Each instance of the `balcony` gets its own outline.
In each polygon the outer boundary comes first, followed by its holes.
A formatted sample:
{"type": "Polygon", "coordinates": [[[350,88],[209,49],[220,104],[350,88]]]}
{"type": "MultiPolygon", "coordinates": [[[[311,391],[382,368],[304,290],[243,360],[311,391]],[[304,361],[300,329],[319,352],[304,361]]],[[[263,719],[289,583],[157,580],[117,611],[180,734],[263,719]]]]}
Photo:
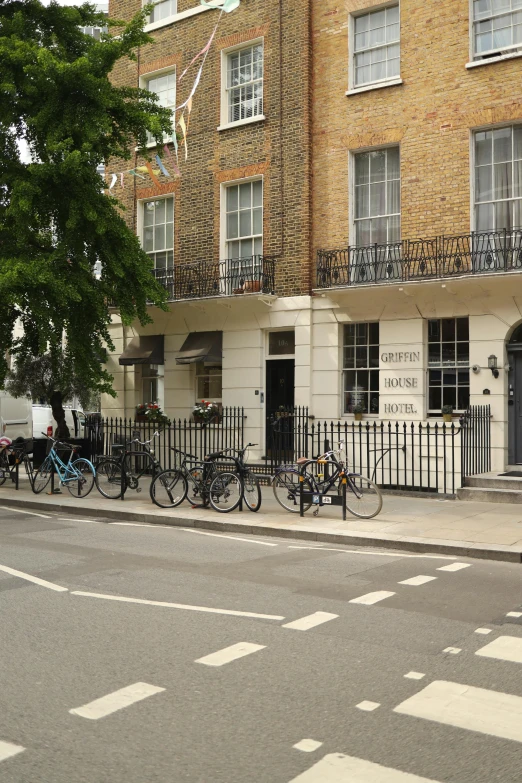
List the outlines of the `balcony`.
{"type": "Polygon", "coordinates": [[[322,289],[393,283],[403,283],[414,281],[510,272],[522,270],[522,228],[495,232],[474,232],[464,235],[447,237],[442,235],[431,239],[408,240],[387,244],[377,244],[366,247],[349,247],[338,250],[318,250],[317,273],[316,289],[322,289]]]}
{"type": "Polygon", "coordinates": [[[152,270],[156,280],[164,286],[167,291],[169,301],[230,296],[245,296],[249,294],[275,294],[275,258],[257,255],[248,258],[223,260],[214,262],[206,261],[175,265],[171,268],[152,270]]]}

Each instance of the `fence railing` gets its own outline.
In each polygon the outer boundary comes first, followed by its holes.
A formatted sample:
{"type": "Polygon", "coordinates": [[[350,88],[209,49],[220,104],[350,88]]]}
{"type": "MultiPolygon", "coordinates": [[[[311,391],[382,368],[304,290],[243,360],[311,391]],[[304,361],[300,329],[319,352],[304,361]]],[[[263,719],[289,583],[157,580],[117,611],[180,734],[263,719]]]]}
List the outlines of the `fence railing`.
{"type": "Polygon", "coordinates": [[[199,423],[186,419],[173,420],[167,428],[149,421],[142,422],[127,418],[104,418],[90,417],[87,421],[86,433],[89,443],[90,452],[93,458],[114,453],[114,446],[124,444],[137,436],[141,441],[149,441],[158,429],[159,435],[152,443],[154,454],[164,468],[172,468],[176,462],[173,448],[192,454],[200,461],[209,453],[228,448],[241,448],[243,444],[245,417],[243,409],[238,407],[225,407],[220,413],[219,418],[211,423],[199,423]]]}
{"type": "Polygon", "coordinates": [[[158,282],[165,287],[170,301],[174,301],[195,298],[203,298],[257,293],[273,294],[275,290],[275,258],[259,255],[255,255],[247,258],[212,261],[201,261],[193,263],[185,263],[162,269],[154,269],[153,273],[158,282]]]}
{"type": "Polygon", "coordinates": [[[433,238],[404,241],[360,247],[354,246],[333,250],[319,250],[317,256],[317,271],[316,288],[356,286],[378,282],[406,282],[412,280],[449,277],[461,275],[522,270],[522,228],[493,232],[473,232],[469,234],[453,236],[438,236],[433,238]]]}

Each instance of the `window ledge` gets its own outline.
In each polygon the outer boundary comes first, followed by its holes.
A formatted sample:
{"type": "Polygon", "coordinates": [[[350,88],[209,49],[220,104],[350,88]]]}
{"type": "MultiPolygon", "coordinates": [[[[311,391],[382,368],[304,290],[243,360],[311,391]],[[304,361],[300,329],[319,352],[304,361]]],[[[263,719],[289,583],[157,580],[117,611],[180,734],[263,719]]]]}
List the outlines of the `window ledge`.
{"type": "MultiPolygon", "coordinates": [[[[202,6],[197,6],[197,7],[185,10],[169,17],[145,25],[144,32],[150,32],[162,27],[170,25],[182,20],[210,10],[208,7],[202,6]]],[[[222,3],[222,0],[210,0],[218,9],[222,3]]]]}
{"type": "Polygon", "coordinates": [[[217,130],[220,131],[226,130],[245,125],[253,124],[253,123],[265,121],[266,118],[265,115],[258,115],[254,117],[247,118],[218,126],[217,130]]]}
{"type": "Polygon", "coordinates": [[[498,56],[476,61],[468,62],[465,67],[469,70],[477,67],[484,66],[502,61],[514,59],[522,57],[522,51],[518,51],[513,53],[503,54],[498,56]]]}
{"type": "Polygon", "coordinates": [[[395,86],[403,84],[403,80],[400,78],[396,79],[385,81],[350,89],[344,93],[348,96],[388,87],[395,86]]]}

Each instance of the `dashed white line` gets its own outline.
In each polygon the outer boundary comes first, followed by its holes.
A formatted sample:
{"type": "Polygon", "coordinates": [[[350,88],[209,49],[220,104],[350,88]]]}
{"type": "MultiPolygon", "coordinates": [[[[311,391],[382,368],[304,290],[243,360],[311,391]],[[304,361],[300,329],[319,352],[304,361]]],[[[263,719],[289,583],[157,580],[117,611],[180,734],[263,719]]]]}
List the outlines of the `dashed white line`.
{"type": "Polygon", "coordinates": [[[100,520],[87,519],[79,518],[66,518],[58,517],[59,521],[76,522],[93,523],[97,524],[101,524],[100,520]]]}
{"type": "Polygon", "coordinates": [[[303,752],[309,753],[313,752],[322,746],[324,744],[321,742],[315,741],[311,739],[304,739],[294,745],[293,744],[293,748],[299,750],[303,752]]]}
{"type": "Polygon", "coordinates": [[[437,568],[437,570],[453,572],[459,571],[467,568],[471,566],[471,564],[459,563],[453,563],[451,564],[437,568]]]}
{"type": "Polygon", "coordinates": [[[157,601],[142,599],[80,591],[72,591],[72,595],[95,598],[126,603],[157,606],[199,612],[261,619],[276,620],[284,620],[285,616],[279,616],[249,612],[189,605],[167,602],[157,601]]]}
{"type": "Polygon", "coordinates": [[[290,783],[437,783],[437,781],[383,766],[358,758],[336,753],[328,755],[308,770],[294,778],[290,783]]]}
{"type": "Polygon", "coordinates": [[[505,615],[508,617],[513,617],[518,618],[522,617],[522,612],[516,612],[512,611],[514,612],[509,612],[505,615]]]}
{"type": "Polygon", "coordinates": [[[420,586],[437,579],[437,577],[423,575],[420,575],[398,582],[398,584],[413,586],[420,586]]]}
{"type": "Polygon", "coordinates": [[[352,603],[366,605],[372,605],[377,603],[389,597],[396,595],[396,592],[384,591],[378,591],[369,593],[350,600],[349,603],[352,603]]]}
{"type": "Polygon", "coordinates": [[[245,642],[241,642],[236,644],[215,652],[196,660],[195,662],[209,666],[218,667],[258,651],[265,649],[265,645],[256,644],[245,642]]]}
{"type": "Polygon", "coordinates": [[[406,678],[415,680],[419,680],[425,677],[424,673],[417,672],[415,671],[411,671],[403,676],[406,678]]]}
{"type": "Polygon", "coordinates": [[[96,720],[107,716],[117,711],[158,693],[162,692],[166,689],[141,682],[137,682],[93,701],[80,707],[69,710],[70,714],[76,715],[87,719],[96,720]]]}
{"type": "Polygon", "coordinates": [[[9,510],[18,513],[36,516],[41,518],[50,519],[51,517],[50,515],[29,511],[25,509],[18,509],[6,506],[0,506],[0,510],[3,509],[9,510]]]}
{"type": "Polygon", "coordinates": [[[446,560],[454,560],[456,556],[444,556],[424,554],[404,554],[377,552],[362,550],[351,550],[318,546],[292,545],[288,545],[288,549],[327,551],[341,552],[347,554],[355,554],[369,556],[389,557],[400,558],[427,559],[446,560]]]}
{"type": "Polygon", "coordinates": [[[0,570],[6,573],[24,580],[57,592],[67,592],[68,588],[52,583],[35,576],[11,568],[6,566],[0,565],[0,570]]]}
{"type": "Polygon", "coordinates": [[[448,647],[444,649],[443,652],[451,654],[458,654],[463,650],[460,648],[452,647],[448,647]]]}
{"type": "Polygon", "coordinates": [[[486,628],[481,628],[483,627],[476,629],[475,632],[476,634],[485,635],[492,633],[492,629],[486,628]]]}
{"type": "Polygon", "coordinates": [[[363,701],[355,706],[362,711],[371,712],[375,710],[380,707],[380,703],[378,703],[370,701],[363,701]]]}
{"type": "Polygon", "coordinates": [[[318,611],[312,614],[286,624],[281,627],[297,630],[305,631],[339,617],[340,616],[332,613],[318,611]]]}
{"type": "Polygon", "coordinates": [[[25,750],[25,748],[21,746],[11,743],[3,741],[0,741],[0,761],[2,761],[18,754],[25,750]]]}
{"type": "Polygon", "coordinates": [[[446,681],[433,681],[421,691],[395,707],[394,712],[464,729],[474,731],[491,736],[522,742],[522,697],[446,681]]]}
{"type": "Polygon", "coordinates": [[[509,636],[501,636],[496,639],[477,651],[475,654],[482,657],[486,657],[511,662],[522,663],[522,638],[509,636]]]}
{"type": "Polygon", "coordinates": [[[267,542],[250,539],[234,536],[227,535],[219,533],[213,533],[206,531],[188,528],[177,528],[185,532],[196,533],[194,534],[203,535],[227,539],[240,541],[248,543],[255,544],[272,547],[276,547],[279,545],[277,543],[267,542]]]}

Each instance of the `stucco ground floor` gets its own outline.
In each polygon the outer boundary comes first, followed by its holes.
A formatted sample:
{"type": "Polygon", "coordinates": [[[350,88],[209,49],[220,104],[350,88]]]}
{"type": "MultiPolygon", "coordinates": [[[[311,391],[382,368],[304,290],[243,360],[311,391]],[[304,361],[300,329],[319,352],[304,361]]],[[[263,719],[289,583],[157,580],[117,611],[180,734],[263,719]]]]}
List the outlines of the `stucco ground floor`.
{"type": "Polygon", "coordinates": [[[522,463],[522,329],[522,277],[519,272],[489,274],[442,280],[422,280],[414,283],[371,285],[326,290],[307,297],[269,298],[255,294],[171,303],[168,312],[152,310],[153,324],[123,328],[118,316],[113,317],[111,332],[115,348],[107,367],[113,375],[116,397],[103,396],[102,408],[104,415],[132,417],[138,404],[150,402],[153,394],[169,418],[190,418],[194,403],[202,397],[244,409],[246,418],[245,440],[261,444],[250,456],[264,455],[267,417],[286,405],[306,406],[316,420],[354,420],[354,408],[363,410],[364,421],[440,422],[442,405],[452,406],[457,425],[459,412],[469,404],[491,406],[492,469],[502,471],[509,463],[522,463]],[[120,365],[120,358],[131,342],[138,345],[141,337],[162,337],[162,365],[142,362],[120,365]],[[205,356],[205,340],[193,342],[197,333],[205,333],[214,346],[210,355],[205,356]]]}

